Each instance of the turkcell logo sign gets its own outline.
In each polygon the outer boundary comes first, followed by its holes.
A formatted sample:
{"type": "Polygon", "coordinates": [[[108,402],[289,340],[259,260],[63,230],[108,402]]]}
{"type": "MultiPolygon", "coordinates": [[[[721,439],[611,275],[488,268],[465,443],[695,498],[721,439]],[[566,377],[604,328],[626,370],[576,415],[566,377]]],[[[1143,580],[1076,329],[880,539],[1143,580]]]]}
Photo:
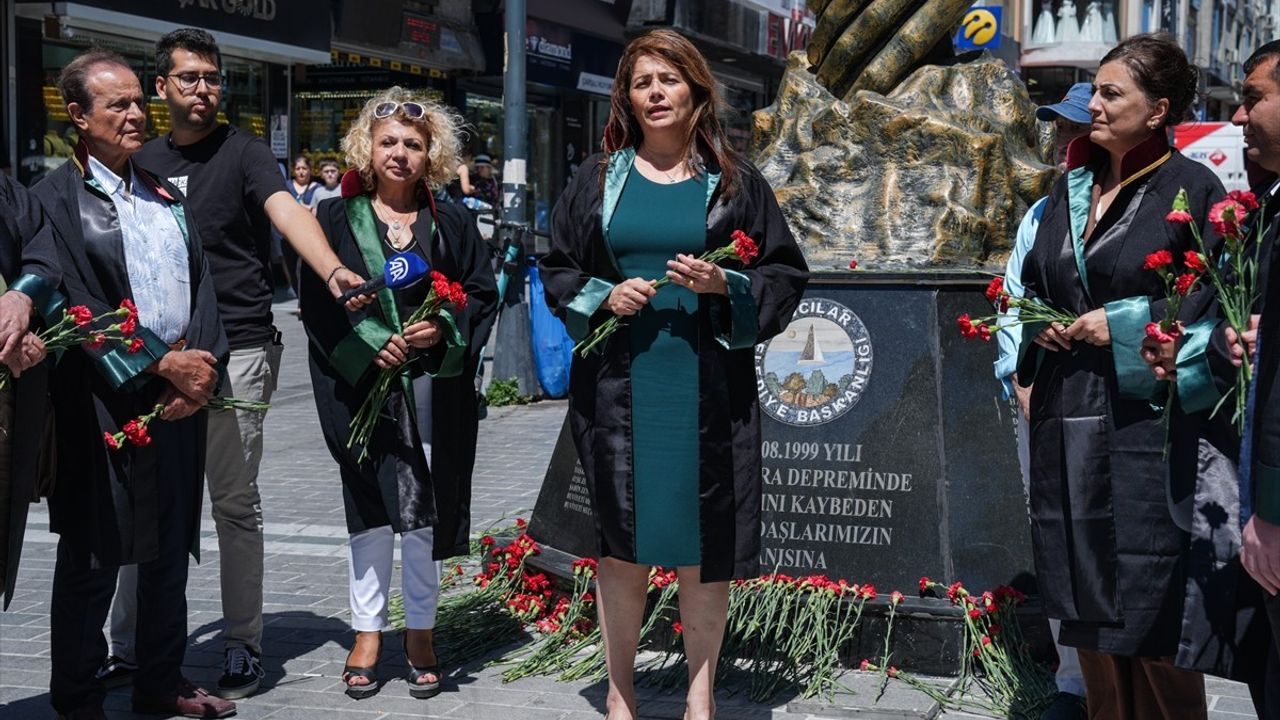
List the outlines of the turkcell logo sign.
{"type": "Polygon", "coordinates": [[[954,46],[959,50],[998,49],[1000,45],[1000,30],[1003,7],[972,7],[966,14],[955,37],[954,46]]]}

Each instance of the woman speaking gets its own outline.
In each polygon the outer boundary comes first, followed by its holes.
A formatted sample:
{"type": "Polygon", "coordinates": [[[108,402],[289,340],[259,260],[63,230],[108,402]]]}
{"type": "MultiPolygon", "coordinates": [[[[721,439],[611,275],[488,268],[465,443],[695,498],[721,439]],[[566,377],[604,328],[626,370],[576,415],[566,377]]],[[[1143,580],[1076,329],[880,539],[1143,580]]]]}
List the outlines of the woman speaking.
{"type": "Polygon", "coordinates": [[[604,154],[590,157],[557,203],[552,220],[552,250],[539,263],[549,304],[578,341],[610,317],[621,316],[622,329],[572,367],[569,415],[575,442],[591,491],[599,532],[599,604],[609,675],[608,720],[636,719],[633,670],[651,565],[676,566],[690,682],[686,719],[714,718],[713,680],[727,613],[728,581],[757,574],[760,527],[760,431],[753,346],[783,330],[802,296],[809,272],[771,191],[757,170],[731,150],[718,118],[719,100],[707,61],[690,42],[673,31],[656,30],[631,41],[623,53],[613,87],[604,154]],[[705,251],[725,246],[739,229],[759,245],[760,257],[748,267],[723,268],[696,258],[705,251]],[[673,283],[656,291],[651,283],[665,275],[673,283]]]}

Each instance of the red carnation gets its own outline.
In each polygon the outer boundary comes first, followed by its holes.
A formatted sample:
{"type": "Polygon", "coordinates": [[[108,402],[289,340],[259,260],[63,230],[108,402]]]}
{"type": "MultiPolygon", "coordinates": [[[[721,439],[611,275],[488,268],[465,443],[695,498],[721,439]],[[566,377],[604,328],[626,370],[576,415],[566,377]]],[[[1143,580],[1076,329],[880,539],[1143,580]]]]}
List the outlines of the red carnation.
{"type": "Polygon", "coordinates": [[[1198,252],[1193,250],[1189,250],[1184,252],[1184,264],[1187,268],[1196,272],[1205,272],[1207,268],[1204,256],[1198,252]]]}
{"type": "Polygon", "coordinates": [[[991,644],[991,638],[987,635],[983,635],[981,639],[981,643],[984,647],[991,644]]]}
{"type": "Polygon", "coordinates": [[[930,579],[926,576],[922,576],[919,580],[919,592],[923,595],[927,591],[931,584],[930,579]]]}
{"type": "Polygon", "coordinates": [[[872,663],[867,659],[863,659],[859,665],[859,670],[866,672],[872,669],[872,663]]]}
{"type": "Polygon", "coordinates": [[[976,327],[979,338],[985,342],[990,342],[992,335],[990,326],[984,323],[980,323],[976,327]]]}
{"type": "Polygon", "coordinates": [[[758,245],[746,233],[740,230],[735,230],[731,235],[733,242],[733,249],[739,260],[745,265],[749,265],[759,254],[758,245]]]}
{"type": "Polygon", "coordinates": [[[132,419],[125,423],[122,430],[126,438],[135,445],[139,447],[146,447],[151,441],[146,424],[141,422],[137,419],[132,419]]]}
{"type": "Polygon", "coordinates": [[[1159,250],[1146,256],[1143,268],[1147,270],[1154,270],[1172,264],[1173,260],[1172,252],[1168,250],[1159,250]]]}
{"type": "Polygon", "coordinates": [[[957,317],[957,324],[963,337],[972,338],[978,336],[978,330],[974,325],[968,313],[957,317]]]}
{"type": "Polygon", "coordinates": [[[1145,331],[1146,335],[1156,341],[1162,343],[1172,342],[1176,340],[1181,333],[1175,329],[1165,331],[1160,327],[1160,323],[1154,322],[1146,324],[1145,331]]]}
{"type": "Polygon", "coordinates": [[[672,624],[672,629],[675,634],[679,635],[683,633],[683,626],[681,622],[677,621],[672,624]]]}
{"type": "Polygon", "coordinates": [[[901,592],[895,590],[891,593],[890,600],[892,605],[898,605],[903,601],[904,597],[901,592]]]}
{"type": "Polygon", "coordinates": [[[995,277],[990,282],[984,292],[987,299],[994,304],[1004,293],[1004,281],[1003,277],[995,277]]]}
{"type": "Polygon", "coordinates": [[[1190,291],[1197,280],[1198,276],[1194,273],[1185,273],[1178,276],[1175,285],[1175,289],[1178,294],[1185,297],[1190,291]]]}
{"type": "Polygon", "coordinates": [[[138,324],[136,316],[129,316],[118,325],[122,336],[129,337],[133,336],[137,329],[138,324]]]}
{"type": "Polygon", "coordinates": [[[1260,207],[1255,194],[1253,192],[1241,190],[1234,190],[1228,193],[1227,198],[1239,204],[1244,208],[1246,212],[1251,212],[1256,210],[1260,207]]]}
{"type": "Polygon", "coordinates": [[[121,302],[119,307],[127,311],[127,318],[132,318],[136,323],[138,315],[138,310],[136,305],[130,298],[124,298],[121,302]]]}
{"type": "Polygon", "coordinates": [[[104,432],[103,436],[105,444],[112,450],[120,450],[121,444],[117,437],[113,434],[104,432]]]}
{"type": "Polygon", "coordinates": [[[89,324],[93,319],[93,314],[86,306],[80,305],[69,307],[66,312],[73,320],[76,326],[84,326],[89,324]]]}
{"type": "Polygon", "coordinates": [[[888,677],[892,678],[896,678],[899,674],[899,670],[894,666],[890,666],[887,671],[888,677]]]}
{"type": "Polygon", "coordinates": [[[94,333],[84,344],[87,348],[95,350],[99,349],[104,345],[106,338],[102,333],[94,333]]]}
{"type": "Polygon", "coordinates": [[[1181,210],[1174,210],[1166,215],[1166,221],[1177,224],[1188,224],[1194,221],[1194,217],[1189,212],[1181,210]]]}
{"type": "Polygon", "coordinates": [[[130,354],[135,354],[142,349],[144,342],[141,337],[134,336],[130,341],[127,348],[127,352],[130,354]]]}
{"type": "Polygon", "coordinates": [[[1241,233],[1240,224],[1247,213],[1244,205],[1229,197],[1213,205],[1209,212],[1209,219],[1219,234],[1224,237],[1238,237],[1241,233]]]}
{"type": "Polygon", "coordinates": [[[859,264],[856,259],[852,259],[849,261],[848,268],[851,270],[856,270],[859,264]]]}

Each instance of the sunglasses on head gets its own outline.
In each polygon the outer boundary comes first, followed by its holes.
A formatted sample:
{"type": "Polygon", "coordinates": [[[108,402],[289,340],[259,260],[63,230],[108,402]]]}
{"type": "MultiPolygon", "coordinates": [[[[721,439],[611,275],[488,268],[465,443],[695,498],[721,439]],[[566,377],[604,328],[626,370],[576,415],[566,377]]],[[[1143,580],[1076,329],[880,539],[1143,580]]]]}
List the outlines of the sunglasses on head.
{"type": "Polygon", "coordinates": [[[425,115],[426,111],[424,106],[416,102],[408,101],[410,102],[383,102],[375,106],[373,114],[376,119],[384,119],[390,117],[399,109],[406,117],[412,119],[420,119],[425,115]]]}

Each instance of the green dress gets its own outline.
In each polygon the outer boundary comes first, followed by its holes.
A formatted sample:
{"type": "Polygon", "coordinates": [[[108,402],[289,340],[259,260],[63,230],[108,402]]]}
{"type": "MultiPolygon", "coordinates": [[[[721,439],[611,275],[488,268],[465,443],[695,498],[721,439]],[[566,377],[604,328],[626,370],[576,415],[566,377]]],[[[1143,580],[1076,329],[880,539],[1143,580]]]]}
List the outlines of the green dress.
{"type": "MultiPolygon", "coordinates": [[[[699,516],[699,404],[697,295],[685,287],[672,284],[661,289],[640,312],[628,319],[630,343],[636,563],[672,567],[701,564],[699,516]]],[[[705,176],[669,185],[652,182],[632,168],[607,231],[609,242],[624,277],[661,278],[677,253],[700,254],[705,250],[706,192],[705,176]]]]}

